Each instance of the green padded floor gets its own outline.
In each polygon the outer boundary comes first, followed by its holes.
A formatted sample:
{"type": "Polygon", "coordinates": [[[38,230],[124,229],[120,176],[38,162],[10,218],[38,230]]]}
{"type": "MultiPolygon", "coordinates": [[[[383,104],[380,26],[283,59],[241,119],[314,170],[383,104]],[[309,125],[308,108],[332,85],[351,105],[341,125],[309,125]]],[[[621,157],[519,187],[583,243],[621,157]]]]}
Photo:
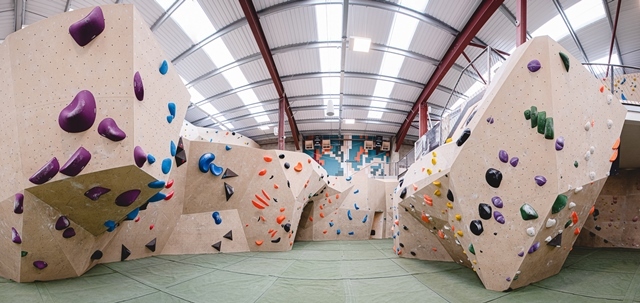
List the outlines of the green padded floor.
{"type": "Polygon", "coordinates": [[[563,270],[556,276],[511,292],[486,291],[473,271],[452,263],[420,261],[395,257],[390,239],[365,241],[297,242],[291,252],[244,253],[205,255],[164,256],[114,263],[98,265],[82,277],[58,281],[19,284],[0,278],[0,302],[272,302],[532,302],[640,302],[640,251],[624,249],[597,249],[575,248],[570,255],[563,270]]]}

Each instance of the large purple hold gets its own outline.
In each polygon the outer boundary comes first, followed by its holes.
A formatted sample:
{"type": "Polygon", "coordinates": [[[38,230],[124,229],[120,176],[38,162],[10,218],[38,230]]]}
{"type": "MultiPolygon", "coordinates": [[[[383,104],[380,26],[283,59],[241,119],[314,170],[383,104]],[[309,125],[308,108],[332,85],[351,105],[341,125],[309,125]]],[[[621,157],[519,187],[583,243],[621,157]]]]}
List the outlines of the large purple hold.
{"type": "Polygon", "coordinates": [[[494,211],[493,214],[494,218],[497,222],[501,224],[505,224],[505,219],[503,215],[498,211],[494,211]]]}
{"type": "Polygon", "coordinates": [[[491,198],[493,205],[498,208],[502,208],[503,207],[503,203],[502,199],[498,196],[495,196],[491,198]]]}
{"type": "Polygon", "coordinates": [[[97,186],[95,187],[94,187],[85,192],[84,195],[88,198],[94,201],[97,201],[100,197],[100,196],[109,192],[110,192],[110,189],[98,186],[97,186]]]}
{"type": "Polygon", "coordinates": [[[556,151],[559,151],[563,149],[564,147],[565,141],[564,137],[561,136],[560,138],[559,136],[555,143],[555,147],[556,151]]]}
{"type": "Polygon", "coordinates": [[[60,170],[61,173],[71,177],[76,176],[84,169],[91,159],[91,153],[84,148],[80,146],[77,150],[63,166],[60,170]]]}
{"type": "Polygon", "coordinates": [[[67,239],[75,236],[76,234],[75,230],[71,227],[66,229],[65,229],[63,233],[63,238],[65,238],[67,239]]]}
{"type": "Polygon", "coordinates": [[[63,230],[66,228],[70,226],[70,222],[66,216],[60,216],[56,222],[55,227],[56,230],[63,230]]]}
{"type": "Polygon", "coordinates": [[[116,205],[124,207],[131,205],[138,197],[141,192],[140,190],[136,189],[132,190],[130,190],[123,193],[118,196],[115,201],[116,205]]]}
{"type": "Polygon", "coordinates": [[[530,72],[536,72],[541,68],[541,64],[539,60],[535,59],[528,63],[527,68],[528,68],[530,72]]]}
{"type": "Polygon", "coordinates": [[[23,207],[24,195],[21,193],[17,193],[15,194],[14,205],[14,213],[18,214],[22,214],[23,212],[23,207]]]}
{"type": "Polygon", "coordinates": [[[100,135],[109,139],[112,141],[117,142],[122,140],[126,138],[125,132],[120,129],[112,118],[104,118],[100,123],[98,127],[98,132],[100,135]]]}
{"type": "Polygon", "coordinates": [[[136,72],[134,76],[134,90],[136,97],[139,101],[143,101],[144,97],[144,89],[142,79],[139,72],[136,72]]]}
{"type": "Polygon", "coordinates": [[[512,166],[515,167],[517,166],[519,162],[519,158],[517,157],[513,157],[513,159],[512,157],[510,161],[509,161],[512,166]]]}
{"type": "Polygon", "coordinates": [[[34,261],[33,264],[36,268],[41,269],[41,270],[47,267],[48,265],[45,261],[37,260],[39,261],[34,261]]]}
{"type": "Polygon", "coordinates": [[[82,19],[72,24],[69,28],[69,33],[79,46],[84,46],[90,42],[97,36],[104,31],[105,27],[105,20],[101,8],[98,6],[93,9],[89,14],[82,19]]]}
{"type": "Polygon", "coordinates": [[[500,150],[499,153],[499,160],[504,163],[507,163],[509,159],[508,153],[504,150],[500,150]]]}
{"type": "Polygon", "coordinates": [[[530,254],[538,250],[540,246],[540,242],[537,242],[535,243],[529,248],[528,253],[530,254]]]}
{"type": "Polygon", "coordinates": [[[134,160],[136,165],[140,168],[144,165],[147,160],[147,156],[143,149],[139,146],[136,146],[134,149],[134,160]]]}
{"type": "Polygon", "coordinates": [[[536,176],[534,179],[536,183],[538,186],[542,186],[546,184],[547,180],[544,176],[536,176]]]}
{"type": "Polygon", "coordinates": [[[17,230],[13,227],[11,228],[12,232],[12,242],[16,243],[17,244],[21,244],[22,242],[21,238],[17,230]]]}
{"type": "Polygon", "coordinates": [[[56,157],[54,157],[29,178],[29,181],[33,183],[38,185],[43,184],[50,180],[58,173],[59,169],[59,163],[56,157]]]}
{"type": "Polygon", "coordinates": [[[87,90],[81,90],[74,98],[71,103],[64,108],[60,113],[58,119],[59,126],[64,130],[70,133],[79,133],[87,130],[92,126],[95,121],[96,115],[96,103],[93,94],[87,90]]]}

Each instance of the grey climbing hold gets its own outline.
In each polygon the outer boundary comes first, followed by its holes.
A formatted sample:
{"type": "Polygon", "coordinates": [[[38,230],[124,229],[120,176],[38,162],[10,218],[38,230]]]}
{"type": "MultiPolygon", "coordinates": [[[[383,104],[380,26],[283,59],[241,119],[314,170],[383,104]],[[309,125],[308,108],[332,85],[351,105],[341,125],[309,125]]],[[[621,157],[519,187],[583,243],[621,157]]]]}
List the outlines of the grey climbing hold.
{"type": "Polygon", "coordinates": [[[215,249],[219,252],[220,252],[221,248],[221,246],[222,242],[220,241],[219,241],[215,243],[211,246],[215,249]]]}

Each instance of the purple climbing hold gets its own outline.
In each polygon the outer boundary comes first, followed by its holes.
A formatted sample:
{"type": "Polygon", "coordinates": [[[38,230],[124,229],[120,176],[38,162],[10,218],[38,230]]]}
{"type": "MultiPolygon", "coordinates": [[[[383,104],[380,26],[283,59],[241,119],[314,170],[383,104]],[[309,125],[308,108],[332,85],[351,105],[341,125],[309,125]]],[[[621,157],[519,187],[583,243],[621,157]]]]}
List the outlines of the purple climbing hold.
{"type": "Polygon", "coordinates": [[[486,120],[489,124],[493,124],[494,122],[494,118],[490,117],[489,116],[486,120]]]}
{"type": "Polygon", "coordinates": [[[96,102],[92,93],[87,90],[81,90],[74,98],[71,103],[64,108],[59,114],[58,121],[60,127],[64,130],[70,133],[79,133],[87,130],[94,124],[96,117],[96,102]]]}
{"type": "Polygon", "coordinates": [[[508,276],[506,279],[507,282],[510,282],[511,280],[510,276],[509,278],[508,276]]]}
{"type": "Polygon", "coordinates": [[[21,244],[22,242],[21,238],[17,230],[13,227],[11,228],[12,232],[11,235],[12,239],[12,243],[13,242],[17,244],[21,244]]]}
{"type": "Polygon", "coordinates": [[[23,212],[23,207],[24,195],[21,193],[17,193],[15,194],[14,205],[14,213],[18,214],[22,214],[23,212]]]}
{"type": "Polygon", "coordinates": [[[518,157],[514,157],[510,159],[509,163],[514,167],[516,167],[517,166],[519,162],[519,158],[518,157]]]}
{"type": "Polygon", "coordinates": [[[100,197],[100,196],[109,192],[110,192],[110,189],[98,186],[97,186],[95,187],[94,187],[85,192],[84,195],[88,198],[94,201],[97,201],[100,197]]]}
{"type": "Polygon", "coordinates": [[[509,159],[508,153],[504,150],[500,150],[499,153],[499,160],[504,163],[507,163],[509,159]]]}
{"type": "Polygon", "coordinates": [[[502,199],[498,196],[495,196],[491,198],[493,205],[498,208],[502,208],[503,207],[503,203],[502,199]]]}
{"type": "Polygon", "coordinates": [[[112,118],[104,118],[100,123],[98,127],[98,132],[100,135],[109,139],[112,141],[117,142],[122,140],[126,138],[125,132],[120,129],[112,118]]]}
{"type": "Polygon", "coordinates": [[[544,176],[535,176],[534,181],[535,179],[535,181],[538,186],[542,186],[546,184],[547,180],[544,176]]]}
{"type": "Polygon", "coordinates": [[[54,157],[29,178],[29,181],[33,183],[38,185],[43,184],[50,180],[58,173],[59,169],[59,163],[56,157],[54,157]]]}
{"type": "Polygon", "coordinates": [[[522,251],[518,253],[519,258],[520,257],[523,257],[524,256],[524,252],[522,251]]]}
{"type": "Polygon", "coordinates": [[[71,227],[65,229],[63,233],[63,238],[65,238],[67,239],[75,236],[76,234],[75,230],[71,227]]]}
{"type": "Polygon", "coordinates": [[[555,143],[555,147],[556,151],[559,151],[563,149],[564,147],[565,142],[564,137],[560,136],[556,141],[555,143]]]}
{"type": "Polygon", "coordinates": [[[125,192],[121,194],[117,197],[115,201],[116,205],[124,207],[126,207],[132,204],[138,197],[141,192],[141,191],[137,189],[133,189],[125,192]]]}
{"type": "Polygon", "coordinates": [[[541,68],[541,64],[539,60],[535,59],[533,60],[532,60],[528,63],[527,67],[530,72],[536,72],[541,68]]]}
{"type": "Polygon", "coordinates": [[[505,224],[505,219],[503,215],[498,211],[494,211],[493,214],[494,218],[497,222],[501,224],[505,224]]]}
{"type": "Polygon", "coordinates": [[[80,146],[76,151],[64,165],[60,169],[60,173],[71,177],[76,176],[84,169],[91,159],[91,153],[84,148],[80,146]]]}
{"type": "Polygon", "coordinates": [[[98,5],[86,16],[82,19],[72,24],[69,28],[69,32],[72,37],[76,42],[79,46],[84,46],[91,42],[94,38],[103,32],[105,28],[105,21],[102,10],[98,5]]]}
{"type": "Polygon", "coordinates": [[[529,248],[528,253],[530,254],[538,250],[540,246],[540,242],[537,242],[535,243],[529,248]]]}
{"type": "Polygon", "coordinates": [[[140,168],[144,165],[147,160],[147,156],[143,149],[139,146],[136,146],[134,149],[134,159],[136,166],[138,166],[140,168]]]}
{"type": "Polygon", "coordinates": [[[56,230],[63,230],[70,226],[70,222],[66,216],[60,216],[56,222],[55,227],[56,230]]]}
{"type": "Polygon", "coordinates": [[[136,97],[139,101],[143,101],[144,97],[144,89],[142,79],[139,72],[136,72],[134,76],[134,90],[136,97]]]}
{"type": "Polygon", "coordinates": [[[48,265],[45,261],[39,260],[35,261],[34,260],[33,264],[36,268],[41,269],[41,270],[47,267],[48,265]]]}

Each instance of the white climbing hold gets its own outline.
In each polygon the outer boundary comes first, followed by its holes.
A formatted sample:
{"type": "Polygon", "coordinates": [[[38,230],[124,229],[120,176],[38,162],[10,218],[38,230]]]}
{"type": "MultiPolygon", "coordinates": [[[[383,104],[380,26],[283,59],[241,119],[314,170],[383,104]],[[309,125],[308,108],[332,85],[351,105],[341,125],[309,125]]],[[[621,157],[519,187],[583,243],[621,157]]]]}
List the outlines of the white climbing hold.
{"type": "Polygon", "coordinates": [[[607,125],[608,129],[612,129],[611,128],[613,125],[613,121],[610,119],[607,120],[607,125]]]}
{"type": "Polygon", "coordinates": [[[591,126],[590,122],[588,122],[584,125],[584,129],[587,131],[589,131],[591,126]]]}
{"type": "Polygon", "coordinates": [[[610,172],[606,172],[605,175],[606,176],[608,177],[610,174],[610,172]]]}
{"type": "Polygon", "coordinates": [[[579,186],[581,187],[577,187],[574,191],[575,194],[576,192],[576,194],[580,192],[581,190],[582,192],[583,187],[579,186]]]}
{"type": "Polygon", "coordinates": [[[549,228],[553,227],[554,225],[555,227],[556,221],[557,220],[549,218],[546,223],[546,227],[549,228]]]}
{"type": "Polygon", "coordinates": [[[589,173],[589,176],[592,181],[595,180],[596,175],[597,174],[593,171],[589,173]]]}
{"type": "Polygon", "coordinates": [[[547,243],[551,241],[552,239],[552,237],[551,236],[547,236],[549,237],[545,238],[545,242],[547,242],[547,243]]]}
{"type": "Polygon", "coordinates": [[[611,104],[613,99],[613,95],[609,94],[608,93],[607,100],[607,104],[611,104]]]}
{"type": "Polygon", "coordinates": [[[526,231],[528,235],[532,237],[535,236],[536,233],[534,227],[528,227],[526,231]]]}
{"type": "Polygon", "coordinates": [[[569,209],[573,209],[576,205],[574,202],[570,202],[569,205],[569,209]]]}
{"type": "Polygon", "coordinates": [[[589,150],[590,153],[593,154],[594,154],[595,151],[595,147],[593,146],[591,146],[589,150]]]}
{"type": "Polygon", "coordinates": [[[591,154],[589,151],[587,151],[584,157],[586,161],[589,161],[591,154]]]}

